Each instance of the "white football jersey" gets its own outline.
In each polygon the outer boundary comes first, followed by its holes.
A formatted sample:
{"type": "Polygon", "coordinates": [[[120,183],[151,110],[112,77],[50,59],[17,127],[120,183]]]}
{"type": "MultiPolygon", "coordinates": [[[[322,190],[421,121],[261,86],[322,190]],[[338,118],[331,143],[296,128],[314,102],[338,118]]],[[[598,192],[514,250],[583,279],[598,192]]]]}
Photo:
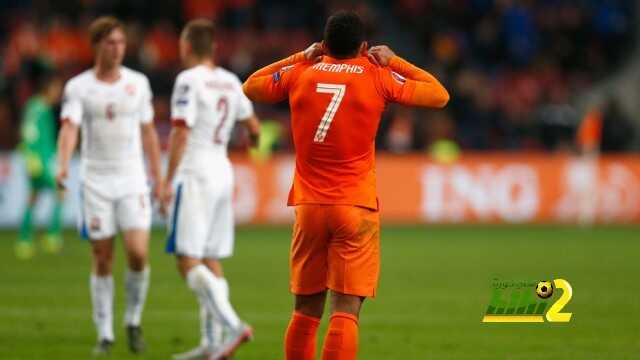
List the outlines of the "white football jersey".
{"type": "Polygon", "coordinates": [[[147,186],[141,138],[141,124],[152,123],[154,115],[152,103],[152,94],[149,82],[145,75],[124,67],[120,67],[121,77],[116,82],[108,83],[98,80],[93,69],[88,70],[70,79],[65,86],[60,119],[68,120],[81,127],[82,141],[81,155],[82,173],[84,177],[116,177],[137,178],[133,187],[147,186]]]}
{"type": "Polygon", "coordinates": [[[211,68],[204,65],[200,65],[181,72],[176,78],[171,103],[171,113],[172,121],[184,124],[191,129],[187,147],[180,166],[183,170],[204,172],[211,169],[211,158],[222,155],[226,159],[227,147],[235,122],[249,119],[253,114],[253,107],[250,101],[243,93],[241,83],[236,75],[220,67],[211,68]]]}

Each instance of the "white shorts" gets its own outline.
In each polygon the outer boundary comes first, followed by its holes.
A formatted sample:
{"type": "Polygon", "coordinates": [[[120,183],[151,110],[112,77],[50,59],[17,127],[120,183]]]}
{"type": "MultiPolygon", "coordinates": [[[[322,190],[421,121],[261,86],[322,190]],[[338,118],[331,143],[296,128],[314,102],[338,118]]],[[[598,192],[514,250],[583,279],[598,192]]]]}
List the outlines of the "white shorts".
{"type": "Polygon", "coordinates": [[[222,171],[214,177],[189,174],[180,177],[176,182],[174,198],[170,213],[169,230],[166,252],[198,259],[219,259],[229,257],[233,254],[234,234],[234,223],[232,203],[233,187],[233,179],[231,171],[222,171]]]}
{"type": "Polygon", "coordinates": [[[137,193],[126,195],[116,198],[109,198],[87,186],[82,186],[81,195],[81,214],[79,223],[81,236],[86,239],[95,240],[99,240],[109,238],[114,236],[120,231],[124,231],[136,229],[145,230],[150,230],[152,211],[148,192],[137,193]]]}

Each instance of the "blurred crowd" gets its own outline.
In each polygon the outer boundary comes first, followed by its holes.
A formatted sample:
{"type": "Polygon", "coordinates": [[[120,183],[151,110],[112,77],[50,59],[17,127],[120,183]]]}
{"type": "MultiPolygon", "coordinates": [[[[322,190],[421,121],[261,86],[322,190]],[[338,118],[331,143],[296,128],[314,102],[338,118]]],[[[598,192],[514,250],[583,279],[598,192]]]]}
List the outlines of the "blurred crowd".
{"type": "MultiPolygon", "coordinates": [[[[414,140],[409,142],[413,149],[427,146],[436,139],[448,137],[464,149],[525,149],[568,150],[573,148],[575,131],[583,115],[572,104],[573,98],[624,65],[632,52],[637,21],[634,1],[600,0],[567,1],[559,0],[494,0],[440,1],[400,0],[393,3],[394,14],[407,29],[415,33],[419,44],[426,50],[428,68],[444,77],[452,95],[452,101],[445,112],[426,115],[431,121],[414,122],[411,112],[400,110],[389,124],[395,136],[387,137],[388,146],[402,149],[408,146],[399,134],[414,133],[414,140]]],[[[602,111],[606,112],[605,118],[627,128],[630,124],[612,99],[602,111]]],[[[625,135],[621,148],[626,149],[632,139],[625,135]]],[[[608,131],[602,137],[611,136],[608,131]]]]}
{"type": "MultiPolygon", "coordinates": [[[[127,24],[128,46],[125,65],[148,74],[152,84],[157,126],[165,142],[169,131],[169,97],[175,76],[181,69],[177,46],[180,28],[190,19],[204,17],[214,19],[219,27],[215,61],[244,78],[257,68],[293,53],[320,39],[325,19],[333,11],[344,7],[358,10],[369,26],[370,43],[379,43],[380,38],[388,39],[394,49],[393,35],[409,37],[412,46],[402,48],[401,55],[411,60],[420,59],[418,63],[439,77],[451,91],[452,99],[445,111],[426,111],[390,106],[384,116],[378,141],[380,150],[395,152],[426,151],[443,142],[463,150],[572,150],[576,129],[583,115],[573,104],[574,97],[615,72],[632,55],[637,24],[635,2],[631,0],[453,0],[340,1],[230,0],[168,0],[161,3],[138,0],[78,0],[55,2],[39,0],[0,0],[0,150],[13,149],[18,142],[21,107],[32,93],[40,64],[44,62],[52,66],[66,79],[91,66],[92,54],[86,33],[87,26],[96,16],[107,14],[118,16],[127,24]],[[382,27],[382,23],[394,25],[393,33],[382,27]]],[[[269,145],[278,151],[291,151],[287,104],[274,106],[257,106],[257,113],[264,120],[272,140],[269,145]]],[[[600,110],[612,124],[617,150],[627,150],[634,136],[634,126],[613,100],[600,110]]],[[[245,147],[239,135],[231,144],[237,148],[245,147]]]]}

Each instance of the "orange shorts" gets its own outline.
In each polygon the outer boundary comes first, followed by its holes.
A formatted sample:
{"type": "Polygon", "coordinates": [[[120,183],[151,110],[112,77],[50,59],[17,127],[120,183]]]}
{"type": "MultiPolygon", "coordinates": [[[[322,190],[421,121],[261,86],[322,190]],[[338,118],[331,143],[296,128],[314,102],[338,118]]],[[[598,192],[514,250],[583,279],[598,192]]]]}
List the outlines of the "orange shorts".
{"type": "Polygon", "coordinates": [[[345,294],[368,297],[375,297],[379,274],[380,263],[379,222],[379,212],[357,206],[341,205],[297,205],[295,211],[296,217],[290,254],[290,289],[293,294],[304,295],[317,293],[329,289],[345,294]]]}

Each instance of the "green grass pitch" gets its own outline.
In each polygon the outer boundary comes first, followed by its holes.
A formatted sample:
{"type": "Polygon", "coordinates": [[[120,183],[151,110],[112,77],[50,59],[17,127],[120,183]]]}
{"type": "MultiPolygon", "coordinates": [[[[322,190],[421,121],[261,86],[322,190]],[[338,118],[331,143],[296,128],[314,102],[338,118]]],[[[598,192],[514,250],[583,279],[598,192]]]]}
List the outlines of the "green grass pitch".
{"type": "MultiPolygon", "coordinates": [[[[361,317],[359,359],[638,359],[640,355],[640,238],[638,227],[602,227],[590,228],[526,226],[446,226],[442,227],[384,227],[382,237],[382,273],[377,299],[366,301],[361,317]],[[514,324],[482,324],[481,319],[489,301],[491,280],[496,277],[506,279],[541,279],[565,278],[573,285],[574,297],[564,310],[573,313],[571,323],[514,324]]],[[[0,359],[88,359],[96,338],[90,316],[88,245],[68,231],[65,252],[58,256],[39,254],[31,261],[17,261],[13,255],[14,232],[0,232],[0,359]]],[[[282,338],[291,311],[292,299],[288,292],[287,256],[290,233],[289,227],[243,227],[237,230],[236,255],[224,263],[230,285],[232,301],[241,316],[255,327],[256,340],[239,350],[236,359],[282,359],[282,338]]],[[[127,353],[122,321],[124,298],[122,245],[118,244],[116,259],[116,343],[112,359],[169,359],[170,354],[192,348],[199,340],[196,301],[176,272],[173,258],[163,253],[164,232],[154,232],[151,248],[152,283],[143,322],[148,348],[143,356],[134,356],[127,353]]],[[[326,321],[318,334],[323,335],[326,321]]]]}

